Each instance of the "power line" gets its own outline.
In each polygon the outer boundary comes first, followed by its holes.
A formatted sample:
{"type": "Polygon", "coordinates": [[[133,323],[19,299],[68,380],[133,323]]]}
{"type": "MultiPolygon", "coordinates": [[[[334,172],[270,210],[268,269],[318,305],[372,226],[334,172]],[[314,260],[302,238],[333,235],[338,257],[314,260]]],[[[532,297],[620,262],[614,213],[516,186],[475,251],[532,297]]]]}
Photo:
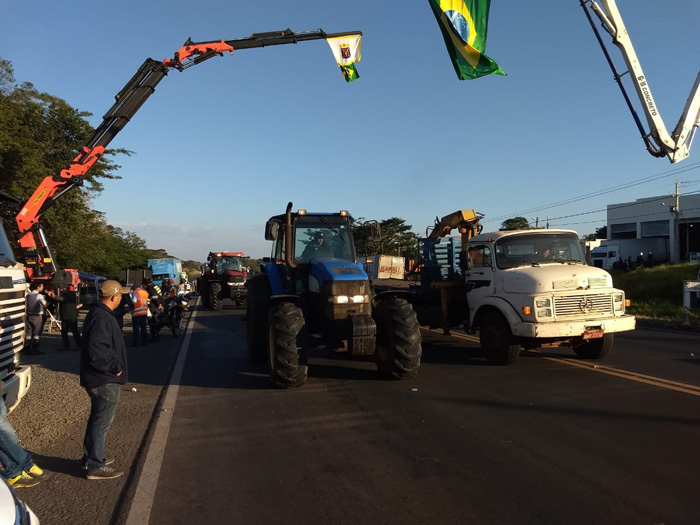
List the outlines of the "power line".
{"type": "Polygon", "coordinates": [[[597,191],[550,204],[518,212],[489,219],[483,222],[501,221],[516,216],[524,215],[577,202],[621,190],[651,182],[696,169],[700,167],[700,162],[691,164],[654,175],[632,182],[597,191]]]}

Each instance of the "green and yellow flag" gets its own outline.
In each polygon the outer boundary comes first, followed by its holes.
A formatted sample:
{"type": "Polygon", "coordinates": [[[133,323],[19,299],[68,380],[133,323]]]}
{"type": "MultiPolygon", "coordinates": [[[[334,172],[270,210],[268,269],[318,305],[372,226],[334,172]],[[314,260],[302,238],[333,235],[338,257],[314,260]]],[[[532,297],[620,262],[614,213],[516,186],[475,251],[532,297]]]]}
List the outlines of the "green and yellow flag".
{"type": "Polygon", "coordinates": [[[430,4],[437,19],[456,72],[460,79],[472,79],[491,74],[506,75],[497,63],[484,54],[486,42],[490,0],[429,0],[430,4]]]}
{"type": "Polygon", "coordinates": [[[356,69],[354,63],[361,61],[361,34],[352,35],[337,37],[332,37],[326,39],[331,49],[344,77],[347,83],[359,78],[359,74],[356,69]]]}

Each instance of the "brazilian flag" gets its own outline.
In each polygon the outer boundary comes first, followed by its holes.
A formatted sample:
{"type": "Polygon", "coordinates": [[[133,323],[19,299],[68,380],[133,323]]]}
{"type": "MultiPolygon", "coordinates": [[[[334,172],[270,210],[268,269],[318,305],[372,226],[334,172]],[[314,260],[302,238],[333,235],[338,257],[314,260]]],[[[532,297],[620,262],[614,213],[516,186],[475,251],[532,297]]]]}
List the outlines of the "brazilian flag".
{"type": "Polygon", "coordinates": [[[506,75],[497,63],[484,54],[486,42],[490,0],[429,0],[430,4],[437,19],[456,72],[460,79],[473,79],[490,74],[506,75]]]}

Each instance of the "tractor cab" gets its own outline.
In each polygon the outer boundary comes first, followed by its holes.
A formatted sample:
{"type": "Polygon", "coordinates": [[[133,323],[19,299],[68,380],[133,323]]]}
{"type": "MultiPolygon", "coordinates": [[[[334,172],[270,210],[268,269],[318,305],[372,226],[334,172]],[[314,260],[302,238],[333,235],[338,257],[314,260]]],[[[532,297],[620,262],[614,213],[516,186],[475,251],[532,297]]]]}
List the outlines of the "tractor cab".
{"type": "MultiPolygon", "coordinates": [[[[307,213],[303,208],[293,213],[291,201],[284,214],[271,217],[266,224],[265,239],[273,242],[271,257],[263,259],[261,273],[248,280],[248,298],[246,315],[248,352],[251,359],[268,358],[271,381],[282,389],[300,386],[306,381],[308,351],[319,348],[359,356],[374,355],[378,370],[383,376],[401,379],[415,376],[420,364],[421,340],[418,322],[411,305],[395,292],[373,296],[367,274],[356,258],[352,232],[352,219],[346,210],[335,213],[307,213]]],[[[380,234],[375,226],[373,233],[380,234]]]]}

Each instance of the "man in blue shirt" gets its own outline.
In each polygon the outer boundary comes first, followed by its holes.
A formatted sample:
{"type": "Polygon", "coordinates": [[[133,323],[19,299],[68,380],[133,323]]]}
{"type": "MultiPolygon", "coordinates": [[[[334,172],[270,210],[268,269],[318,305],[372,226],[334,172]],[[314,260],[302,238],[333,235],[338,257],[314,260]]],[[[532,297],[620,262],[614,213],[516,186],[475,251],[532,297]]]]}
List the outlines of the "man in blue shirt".
{"type": "Polygon", "coordinates": [[[126,348],[121,330],[113,312],[121,303],[122,294],[127,294],[131,291],[116,281],[108,280],[99,285],[99,300],[89,311],[83,324],[83,335],[81,344],[80,383],[86,390],[91,400],[91,411],[85,432],[84,443],[83,469],[87,471],[87,479],[112,479],[120,477],[124,473],[109,466],[113,461],[105,459],[104,452],[106,434],[113,420],[120,396],[121,386],[127,382],[127,361],[126,348]]]}

